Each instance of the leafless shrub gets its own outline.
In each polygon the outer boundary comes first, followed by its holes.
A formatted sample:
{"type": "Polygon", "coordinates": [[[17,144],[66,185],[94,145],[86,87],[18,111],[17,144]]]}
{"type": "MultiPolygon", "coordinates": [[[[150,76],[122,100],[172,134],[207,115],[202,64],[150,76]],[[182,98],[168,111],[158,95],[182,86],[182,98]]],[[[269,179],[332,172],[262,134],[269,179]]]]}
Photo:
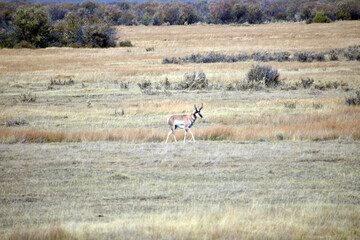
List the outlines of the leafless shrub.
{"type": "Polygon", "coordinates": [[[6,121],[5,124],[6,127],[19,126],[21,126],[27,124],[27,120],[26,122],[23,118],[16,118],[18,119],[10,120],[6,121]]]}
{"type": "Polygon", "coordinates": [[[323,108],[323,104],[319,103],[313,103],[313,108],[316,109],[322,109],[323,108]]]}
{"type": "Polygon", "coordinates": [[[27,92],[29,93],[24,94],[26,93],[20,95],[20,101],[23,102],[35,102],[36,100],[36,96],[34,96],[30,93],[32,92],[27,92]]]}
{"type": "Polygon", "coordinates": [[[170,58],[166,57],[162,60],[162,64],[180,64],[181,62],[182,61],[178,58],[174,58],[176,57],[170,58]]]}
{"type": "Polygon", "coordinates": [[[284,106],[285,108],[294,109],[296,108],[296,103],[285,103],[284,106]]]}
{"type": "Polygon", "coordinates": [[[74,84],[74,80],[71,78],[69,79],[63,79],[65,80],[59,79],[50,79],[49,85],[51,86],[56,85],[72,85],[74,84]]]}
{"type": "Polygon", "coordinates": [[[123,89],[129,89],[129,82],[121,82],[120,84],[120,88],[123,89]]]}
{"type": "Polygon", "coordinates": [[[145,80],[143,81],[138,83],[138,85],[142,93],[148,95],[154,95],[158,93],[155,91],[153,91],[152,84],[150,80],[145,80]]]}
{"type": "Polygon", "coordinates": [[[166,76],[165,79],[162,84],[163,84],[165,90],[167,90],[171,88],[171,84],[168,78],[166,76]]]}

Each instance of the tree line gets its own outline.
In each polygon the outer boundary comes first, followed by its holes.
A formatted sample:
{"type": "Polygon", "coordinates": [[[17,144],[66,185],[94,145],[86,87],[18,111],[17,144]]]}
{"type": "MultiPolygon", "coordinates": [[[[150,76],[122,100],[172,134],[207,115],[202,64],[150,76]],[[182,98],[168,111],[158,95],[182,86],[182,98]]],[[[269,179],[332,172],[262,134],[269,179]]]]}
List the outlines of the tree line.
{"type": "Polygon", "coordinates": [[[199,22],[211,24],[241,24],[245,23],[254,24],[277,21],[304,21],[308,23],[317,22],[329,22],[339,20],[360,20],[360,0],[343,0],[339,1],[327,0],[217,0],[212,1],[200,0],[195,2],[180,2],[176,1],[166,2],[146,2],[138,3],[121,1],[113,3],[99,3],[92,1],[86,1],[82,3],[31,3],[27,1],[0,2],[0,47],[30,47],[39,48],[51,46],[60,47],[64,46],[79,47],[116,47],[116,41],[113,26],[118,25],[176,25],[193,24],[199,22]]]}

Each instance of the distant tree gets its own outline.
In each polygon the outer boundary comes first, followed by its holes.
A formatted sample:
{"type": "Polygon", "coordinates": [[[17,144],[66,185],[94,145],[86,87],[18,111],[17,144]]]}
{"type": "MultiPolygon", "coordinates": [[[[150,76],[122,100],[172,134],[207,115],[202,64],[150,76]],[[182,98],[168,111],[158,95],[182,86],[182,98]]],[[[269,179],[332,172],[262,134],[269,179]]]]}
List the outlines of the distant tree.
{"type": "Polygon", "coordinates": [[[310,7],[306,7],[302,9],[301,10],[301,19],[306,21],[307,24],[308,22],[308,24],[312,22],[314,16],[313,15],[312,11],[310,7]]]}
{"type": "Polygon", "coordinates": [[[238,4],[233,5],[232,10],[232,14],[234,21],[239,23],[243,23],[247,21],[248,13],[248,12],[245,6],[241,3],[236,3],[238,4]]]}
{"type": "Polygon", "coordinates": [[[70,11],[61,5],[59,4],[55,4],[57,5],[53,5],[49,6],[48,11],[50,15],[52,21],[54,22],[58,20],[64,19],[66,15],[66,14],[70,11]]]}
{"type": "Polygon", "coordinates": [[[263,22],[263,15],[260,9],[260,6],[256,5],[257,4],[254,4],[247,6],[248,12],[248,22],[251,24],[258,24],[263,22]]]}
{"type": "Polygon", "coordinates": [[[166,3],[158,10],[159,17],[162,23],[169,23],[170,25],[179,24],[179,20],[180,12],[179,6],[177,2],[168,2],[170,3],[166,3]]]}
{"type": "Polygon", "coordinates": [[[320,10],[322,11],[318,11],[315,16],[313,20],[314,23],[330,23],[331,21],[331,19],[329,18],[324,10],[320,10]]]}
{"type": "Polygon", "coordinates": [[[232,10],[233,4],[228,0],[218,0],[211,2],[209,6],[209,9],[213,19],[214,24],[215,23],[230,23],[232,20],[232,10]]]}
{"type": "Polygon", "coordinates": [[[88,11],[89,14],[94,14],[96,12],[97,8],[101,7],[99,6],[101,5],[93,1],[86,1],[82,3],[80,7],[88,11]]]}
{"type": "Polygon", "coordinates": [[[208,22],[208,24],[211,20],[211,14],[209,8],[209,3],[205,0],[201,0],[197,1],[192,4],[194,7],[195,11],[196,11],[198,16],[198,20],[201,21],[208,22]]]}
{"type": "Polygon", "coordinates": [[[36,47],[45,47],[49,46],[48,38],[51,19],[49,13],[43,8],[36,7],[32,6],[32,7],[19,8],[16,12],[14,17],[14,21],[15,33],[17,36],[19,42],[25,41],[31,44],[36,47]]]}
{"type": "Polygon", "coordinates": [[[338,19],[345,20],[356,20],[360,19],[360,1],[358,0],[344,0],[346,1],[341,1],[338,3],[337,3],[336,7],[338,11],[336,15],[337,20],[338,19]]]}
{"type": "Polygon", "coordinates": [[[84,15],[82,11],[77,12],[79,13],[69,13],[63,20],[56,22],[53,26],[51,30],[51,34],[54,46],[61,46],[84,47],[112,47],[116,46],[115,39],[114,29],[110,25],[104,22],[99,18],[88,15],[84,15]]]}

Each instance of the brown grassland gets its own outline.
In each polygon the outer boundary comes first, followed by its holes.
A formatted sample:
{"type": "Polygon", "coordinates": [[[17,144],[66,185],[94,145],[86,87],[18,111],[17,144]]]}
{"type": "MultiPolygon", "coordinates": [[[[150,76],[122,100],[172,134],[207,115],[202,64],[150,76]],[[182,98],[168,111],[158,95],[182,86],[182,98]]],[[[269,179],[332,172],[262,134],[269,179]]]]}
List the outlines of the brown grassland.
{"type": "Polygon", "coordinates": [[[164,84],[166,78],[172,85],[182,81],[185,73],[203,70],[211,84],[224,86],[243,80],[254,62],[183,64],[161,64],[164,57],[183,57],[198,53],[204,54],[213,51],[228,54],[262,52],[324,51],[337,48],[346,48],[360,43],[360,20],[327,24],[278,23],[244,26],[217,25],[167,26],[121,26],[116,29],[121,40],[131,40],[133,48],[85,49],[61,48],[33,49],[0,49],[0,169],[0,239],[360,239],[360,107],[345,105],[345,98],[360,88],[360,61],[339,60],[319,62],[271,62],[263,63],[278,69],[282,82],[293,84],[304,78],[313,78],[316,83],[338,82],[341,87],[322,90],[315,88],[288,90],[273,88],[260,90],[230,91],[225,87],[206,90],[165,90],[164,84]],[[204,118],[197,121],[192,128],[197,142],[182,142],[184,131],[177,131],[178,143],[163,143],[169,130],[166,120],[169,115],[190,113],[194,104],[202,104],[204,118]],[[152,82],[152,91],[145,93],[136,84],[146,80],[152,82]],[[52,85],[51,80],[61,81],[52,85]]]}

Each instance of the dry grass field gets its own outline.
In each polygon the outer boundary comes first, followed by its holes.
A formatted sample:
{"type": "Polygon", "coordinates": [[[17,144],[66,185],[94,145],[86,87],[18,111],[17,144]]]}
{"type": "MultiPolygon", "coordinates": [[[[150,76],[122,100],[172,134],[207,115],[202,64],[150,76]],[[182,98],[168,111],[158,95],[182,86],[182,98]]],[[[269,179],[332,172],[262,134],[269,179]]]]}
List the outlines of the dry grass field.
{"type": "MultiPolygon", "coordinates": [[[[325,51],[360,44],[360,21],[325,24],[280,23],[244,26],[214,25],[170,26],[122,26],[116,29],[121,40],[131,40],[133,48],[85,49],[59,48],[35,49],[0,49],[0,177],[0,239],[275,239],[360,239],[360,107],[345,105],[345,98],[354,94],[360,87],[360,61],[350,61],[341,58],[337,61],[289,62],[263,62],[277,69],[284,84],[295,84],[303,78],[313,78],[316,84],[339,83],[337,88],[331,87],[324,89],[299,87],[295,90],[276,88],[259,90],[229,91],[226,86],[242,80],[255,62],[180,64],[161,64],[164,57],[184,57],[193,54],[215,52],[229,54],[263,52],[325,51]],[[169,115],[190,113],[194,104],[204,104],[203,119],[197,121],[192,129],[197,141],[184,143],[164,142],[169,129],[166,120],[169,115]],[[205,90],[168,90],[163,86],[166,79],[173,85],[183,80],[185,73],[204,70],[209,82],[216,88],[205,90]],[[151,81],[153,90],[143,93],[136,83],[151,81]]],[[[180,129],[175,136],[182,141],[184,134],[180,129]]]]}

